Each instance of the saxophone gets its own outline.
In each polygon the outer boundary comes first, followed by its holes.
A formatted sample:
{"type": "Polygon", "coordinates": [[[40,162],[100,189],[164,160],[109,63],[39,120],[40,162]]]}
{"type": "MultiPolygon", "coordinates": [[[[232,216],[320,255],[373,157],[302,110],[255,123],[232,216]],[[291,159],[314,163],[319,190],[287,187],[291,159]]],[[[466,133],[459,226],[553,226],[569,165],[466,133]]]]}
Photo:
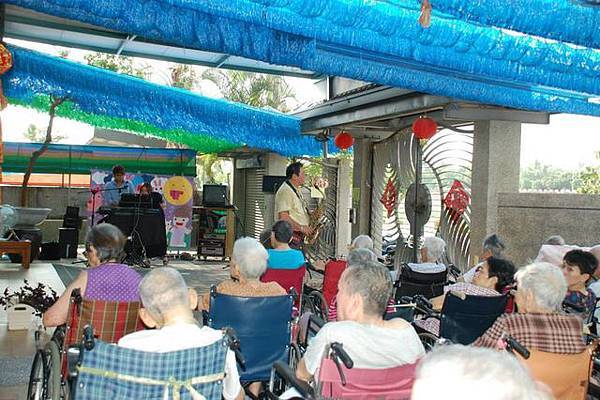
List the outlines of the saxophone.
{"type": "Polygon", "coordinates": [[[304,242],[308,245],[314,245],[319,237],[321,229],[323,228],[326,222],[326,218],[324,218],[326,202],[326,190],[329,186],[329,182],[324,177],[319,177],[314,180],[312,186],[317,189],[322,196],[319,200],[315,209],[309,213],[309,226],[311,229],[311,233],[305,236],[304,242]]]}

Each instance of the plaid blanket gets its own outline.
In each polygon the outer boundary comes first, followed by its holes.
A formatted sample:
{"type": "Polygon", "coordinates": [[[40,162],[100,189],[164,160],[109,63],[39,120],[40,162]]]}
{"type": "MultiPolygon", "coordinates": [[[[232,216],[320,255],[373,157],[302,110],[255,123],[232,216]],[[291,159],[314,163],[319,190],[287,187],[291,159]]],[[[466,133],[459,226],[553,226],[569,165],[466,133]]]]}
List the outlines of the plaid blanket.
{"type": "Polygon", "coordinates": [[[75,399],[108,399],[112,400],[129,399],[195,399],[220,400],[222,392],[222,381],[224,377],[226,353],[228,348],[225,339],[207,346],[165,353],[146,352],[124,348],[98,341],[90,352],[85,350],[76,385],[75,399]]]}

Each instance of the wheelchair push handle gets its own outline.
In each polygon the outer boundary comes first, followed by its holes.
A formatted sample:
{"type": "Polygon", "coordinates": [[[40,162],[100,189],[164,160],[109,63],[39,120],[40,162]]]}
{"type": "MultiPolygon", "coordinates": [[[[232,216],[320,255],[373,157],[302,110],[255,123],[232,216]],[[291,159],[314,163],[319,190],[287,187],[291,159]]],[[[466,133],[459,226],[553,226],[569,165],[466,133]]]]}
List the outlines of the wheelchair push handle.
{"type": "Polygon", "coordinates": [[[564,300],[562,304],[562,308],[568,313],[583,313],[586,311],[586,307],[578,304],[576,304],[567,300],[564,300]]]}
{"type": "Polygon", "coordinates": [[[225,328],[224,332],[227,338],[227,342],[230,349],[234,352],[236,359],[242,370],[245,370],[245,359],[243,355],[239,349],[240,347],[240,342],[236,335],[236,333],[234,329],[230,327],[225,328]]]}
{"type": "Polygon", "coordinates": [[[436,314],[436,312],[433,308],[433,306],[429,299],[422,295],[415,295],[412,299],[412,301],[416,304],[417,308],[428,315],[432,315],[436,314]]]}
{"type": "Polygon", "coordinates": [[[346,368],[350,369],[354,367],[353,361],[347,353],[343,348],[343,344],[337,343],[332,343],[330,346],[335,356],[340,359],[346,368]]]}
{"type": "Polygon", "coordinates": [[[95,345],[95,341],[94,336],[93,329],[91,325],[86,325],[83,330],[83,345],[85,349],[89,351],[93,349],[95,345]]]}
{"type": "Polygon", "coordinates": [[[523,359],[528,359],[530,356],[530,351],[523,345],[511,336],[509,335],[504,335],[502,339],[503,339],[506,345],[506,350],[512,353],[513,350],[517,352],[523,359]]]}

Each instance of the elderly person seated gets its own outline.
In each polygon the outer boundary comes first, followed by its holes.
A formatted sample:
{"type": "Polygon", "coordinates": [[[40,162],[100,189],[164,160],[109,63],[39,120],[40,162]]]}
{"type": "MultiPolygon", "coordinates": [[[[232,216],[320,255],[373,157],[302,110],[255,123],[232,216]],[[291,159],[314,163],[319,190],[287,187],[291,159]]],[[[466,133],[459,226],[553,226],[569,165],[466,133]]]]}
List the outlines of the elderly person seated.
{"type": "Polygon", "coordinates": [[[491,327],[479,338],[474,342],[475,346],[496,348],[501,337],[506,334],[510,335],[527,348],[551,353],[574,354],[582,353],[586,347],[582,337],[583,325],[580,316],[560,313],[562,303],[567,292],[567,283],[561,269],[549,263],[534,263],[520,269],[515,275],[517,283],[517,289],[515,299],[518,309],[518,313],[505,314],[499,317],[491,327]]]}
{"type": "MultiPolygon", "coordinates": [[[[230,265],[231,266],[230,275],[231,279],[219,283],[216,287],[216,292],[224,294],[245,297],[263,297],[285,295],[286,293],[285,289],[275,282],[262,283],[259,278],[263,275],[267,268],[268,253],[265,249],[256,239],[245,237],[237,240],[234,244],[230,265]]],[[[198,305],[199,309],[209,310],[210,304],[210,293],[207,293],[200,298],[198,305]]]]}
{"type": "Polygon", "coordinates": [[[71,292],[75,289],[80,289],[82,297],[93,300],[132,302],[139,301],[138,286],[142,278],[137,272],[128,266],[118,262],[122,255],[126,239],[121,231],[114,225],[103,223],[93,227],[86,236],[85,244],[89,267],[88,271],[82,271],[67,287],[55,304],[46,311],[43,316],[43,324],[47,327],[62,325],[66,322],[71,292]]]}
{"type": "Polygon", "coordinates": [[[590,314],[594,312],[596,305],[596,296],[594,292],[591,288],[585,287],[592,278],[598,267],[598,262],[592,253],[581,250],[571,250],[565,254],[563,259],[562,270],[567,282],[568,290],[564,301],[585,310],[581,314],[582,318],[586,319],[590,314]]]}
{"type": "Polygon", "coordinates": [[[400,318],[384,321],[382,317],[392,292],[392,283],[387,269],[381,264],[374,262],[368,262],[363,265],[348,267],[343,273],[339,283],[338,304],[338,321],[325,324],[309,344],[305,353],[298,365],[296,374],[299,379],[310,381],[319,367],[328,345],[333,342],[342,343],[348,355],[353,359],[355,368],[380,369],[415,363],[424,353],[424,349],[413,327],[407,322],[400,318]]]}
{"type": "Polygon", "coordinates": [[[443,239],[433,236],[431,237],[425,237],[423,247],[420,249],[421,263],[408,263],[409,268],[415,272],[424,273],[437,273],[445,271],[447,268],[441,261],[445,248],[446,244],[443,239]]]}
{"type": "Polygon", "coordinates": [[[279,220],[272,226],[270,239],[273,248],[268,250],[268,262],[267,267],[270,269],[285,269],[287,270],[299,268],[305,264],[304,254],[299,250],[290,248],[289,244],[293,235],[292,225],[288,222],[283,220],[279,220]]]}
{"type": "MultiPolygon", "coordinates": [[[[493,257],[488,257],[478,269],[473,279],[473,283],[459,282],[444,287],[444,295],[431,299],[432,304],[434,309],[441,310],[447,293],[451,291],[464,293],[468,295],[483,296],[499,296],[506,292],[507,288],[513,284],[513,279],[515,272],[515,266],[509,261],[493,257]]],[[[428,319],[415,321],[416,325],[436,335],[439,335],[439,319],[435,318],[428,318],[428,319]]]]}
{"type": "MultiPolygon", "coordinates": [[[[146,326],[153,329],[135,332],[121,338],[118,345],[122,347],[149,352],[167,352],[207,346],[223,338],[222,331],[199,326],[193,315],[192,310],[197,302],[197,293],[192,289],[188,289],[180,273],[175,269],[168,267],[163,267],[152,270],[145,276],[140,285],[140,295],[143,306],[139,312],[140,317],[146,326]]],[[[223,382],[223,398],[231,400],[240,400],[244,398],[244,393],[240,383],[235,356],[230,349],[226,355],[225,368],[225,378],[223,382]]]]}
{"type": "MultiPolygon", "coordinates": [[[[367,248],[356,248],[351,251],[348,255],[347,260],[347,266],[359,266],[364,265],[369,262],[377,262],[377,257],[373,252],[367,248]]],[[[337,321],[337,293],[333,298],[329,306],[328,321],[337,321]]],[[[340,274],[344,272],[342,271],[340,274]]]]}
{"type": "Polygon", "coordinates": [[[478,268],[482,265],[484,261],[490,257],[503,258],[503,254],[506,249],[506,246],[503,240],[496,234],[491,234],[485,238],[482,244],[482,253],[479,257],[482,261],[468,271],[464,275],[463,273],[462,279],[464,282],[471,283],[476,273],[478,268]]]}
{"type": "Polygon", "coordinates": [[[534,381],[529,372],[513,355],[489,349],[476,348],[459,345],[437,346],[420,361],[417,369],[411,399],[416,400],[445,399],[450,400],[512,400],[517,399],[540,400],[549,400],[553,397],[548,390],[534,381]]]}

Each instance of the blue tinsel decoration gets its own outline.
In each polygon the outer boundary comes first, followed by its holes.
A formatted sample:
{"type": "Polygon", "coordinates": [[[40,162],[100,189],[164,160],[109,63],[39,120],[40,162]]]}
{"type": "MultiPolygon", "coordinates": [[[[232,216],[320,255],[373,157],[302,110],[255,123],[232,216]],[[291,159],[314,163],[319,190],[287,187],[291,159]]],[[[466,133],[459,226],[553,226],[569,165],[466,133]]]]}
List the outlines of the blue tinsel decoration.
{"type": "Polygon", "coordinates": [[[591,48],[600,49],[600,0],[446,0],[430,0],[433,10],[449,14],[464,20],[473,21],[481,24],[500,27],[538,36],[591,48]]]}
{"type": "Polygon", "coordinates": [[[182,46],[242,56],[254,59],[425,92],[480,102],[534,110],[600,115],[600,105],[588,103],[588,98],[600,95],[600,52],[528,35],[519,35],[434,13],[430,29],[422,29],[417,22],[419,13],[418,2],[345,0],[130,0],[7,0],[7,2],[50,14],[182,46]]]}
{"type": "Polygon", "coordinates": [[[144,122],[164,130],[181,129],[193,134],[204,135],[260,149],[268,149],[287,156],[320,154],[321,147],[313,138],[301,136],[299,119],[292,116],[217,99],[200,96],[184,90],[158,85],[136,78],[46,55],[14,46],[9,46],[14,58],[14,66],[3,78],[5,96],[28,103],[32,102],[33,97],[41,94],[61,96],[67,95],[77,108],[83,112],[144,122]]]}

